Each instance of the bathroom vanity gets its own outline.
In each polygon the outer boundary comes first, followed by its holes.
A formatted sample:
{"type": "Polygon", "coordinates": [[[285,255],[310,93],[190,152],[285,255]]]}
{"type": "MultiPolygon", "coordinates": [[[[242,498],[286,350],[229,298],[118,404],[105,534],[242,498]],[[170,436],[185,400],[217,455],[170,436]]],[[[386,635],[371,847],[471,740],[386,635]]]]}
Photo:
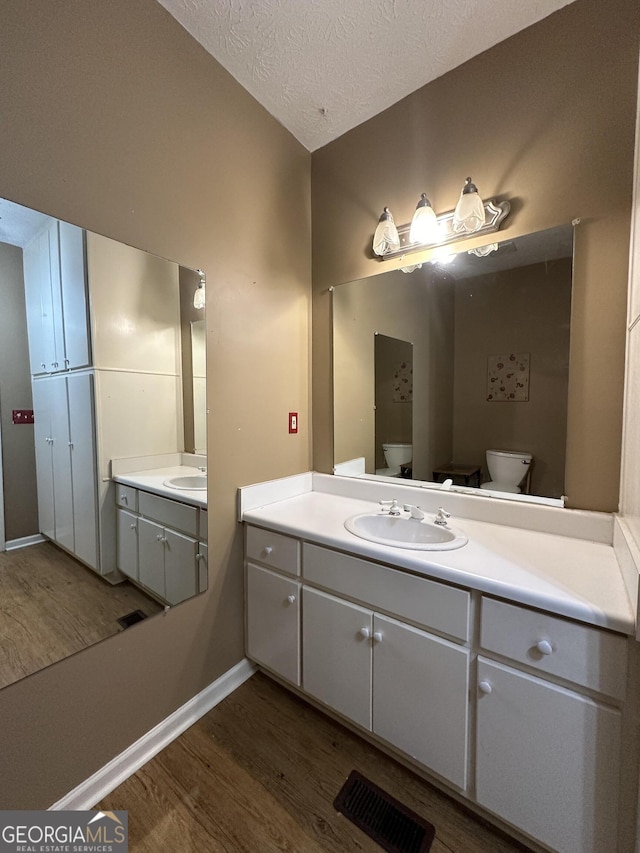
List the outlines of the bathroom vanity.
{"type": "Polygon", "coordinates": [[[598,853],[605,850],[633,850],[638,764],[635,740],[637,698],[630,675],[638,669],[633,582],[621,572],[612,545],[612,519],[606,515],[476,500],[463,496],[315,474],[240,489],[240,512],[246,528],[246,655],[286,686],[328,711],[481,813],[513,829],[542,849],[598,853]],[[385,546],[351,534],[343,522],[360,513],[380,513],[379,500],[396,498],[400,505],[419,502],[430,521],[442,503],[469,541],[460,548],[437,551],[385,546]]]}
{"type": "Polygon", "coordinates": [[[114,460],[116,490],[117,538],[117,569],[165,605],[175,605],[207,589],[207,505],[206,476],[196,467],[180,464],[129,471],[123,469],[134,467],[135,463],[114,460]],[[193,483],[198,488],[188,488],[193,483]]]}

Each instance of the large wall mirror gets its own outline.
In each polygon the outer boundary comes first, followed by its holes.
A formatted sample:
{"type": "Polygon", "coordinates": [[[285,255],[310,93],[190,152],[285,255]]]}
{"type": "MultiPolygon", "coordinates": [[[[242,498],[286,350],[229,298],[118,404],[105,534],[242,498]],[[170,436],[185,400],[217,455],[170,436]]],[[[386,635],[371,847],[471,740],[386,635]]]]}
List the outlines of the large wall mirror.
{"type": "Polygon", "coordinates": [[[474,494],[558,504],[563,504],[564,487],[572,275],[573,226],[567,225],[493,244],[487,254],[455,250],[438,261],[340,285],[333,290],[334,400],[335,472],[349,475],[403,477],[425,486],[440,484],[474,494]]]}
{"type": "Polygon", "coordinates": [[[180,603],[207,589],[206,395],[206,344],[203,300],[204,274],[10,202],[0,200],[0,475],[0,688],[180,603]]]}

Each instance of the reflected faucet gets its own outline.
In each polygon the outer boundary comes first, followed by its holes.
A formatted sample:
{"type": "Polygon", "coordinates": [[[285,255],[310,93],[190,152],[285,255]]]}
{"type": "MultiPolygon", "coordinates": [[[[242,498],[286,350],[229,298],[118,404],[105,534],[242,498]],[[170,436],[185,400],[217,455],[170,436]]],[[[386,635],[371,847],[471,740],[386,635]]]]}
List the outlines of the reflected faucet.
{"type": "Polygon", "coordinates": [[[445,490],[446,491],[450,490],[450,489],[453,484],[453,480],[450,478],[446,478],[448,479],[444,480],[441,486],[441,490],[445,490]]]}

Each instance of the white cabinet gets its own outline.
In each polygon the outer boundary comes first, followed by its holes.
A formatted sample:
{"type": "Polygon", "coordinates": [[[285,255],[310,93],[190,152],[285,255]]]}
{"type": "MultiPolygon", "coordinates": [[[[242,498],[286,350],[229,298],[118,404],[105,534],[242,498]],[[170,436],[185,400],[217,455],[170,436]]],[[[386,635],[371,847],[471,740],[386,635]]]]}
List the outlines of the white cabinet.
{"type": "Polygon", "coordinates": [[[476,776],[477,802],[553,849],[569,853],[597,853],[616,849],[620,753],[621,715],[618,710],[542,679],[481,658],[478,664],[479,699],[477,709],[477,753],[476,776]]]}
{"type": "Polygon", "coordinates": [[[476,593],[474,602],[471,591],[276,532],[248,525],[246,540],[247,656],[410,759],[476,805],[547,848],[562,853],[599,853],[606,850],[627,850],[634,831],[632,803],[623,801],[621,781],[635,773],[639,749],[626,733],[635,730],[634,708],[627,696],[628,667],[635,666],[628,639],[616,633],[476,593]]]}
{"type": "Polygon", "coordinates": [[[305,585],[303,589],[303,690],[364,728],[376,734],[461,789],[466,788],[469,651],[421,630],[305,585]]]}
{"type": "Polygon", "coordinates": [[[373,628],[373,732],[463,791],[467,785],[469,666],[469,650],[423,631],[376,613],[373,628]]]}
{"type": "Polygon", "coordinates": [[[94,436],[92,375],[85,373],[37,378],[33,383],[34,418],[40,531],[93,568],[98,565],[98,543],[96,489],[96,470],[94,436]]]}
{"type": "Polygon", "coordinates": [[[371,727],[372,656],[371,639],[373,632],[373,614],[369,610],[305,586],[303,592],[303,686],[305,691],[369,731],[371,727]]]}
{"type": "Polygon", "coordinates": [[[248,656],[296,686],[300,686],[300,582],[248,562],[246,570],[246,647],[248,656]]]}
{"type": "Polygon", "coordinates": [[[116,483],[117,523],[117,568],[128,577],[168,604],[175,605],[207,589],[207,545],[196,538],[196,532],[200,524],[199,513],[206,515],[206,511],[190,505],[168,499],[116,483]]]}
{"type": "Polygon", "coordinates": [[[31,373],[35,375],[85,367],[90,364],[84,234],[83,230],[67,223],[54,221],[24,251],[24,270],[31,373]]]}

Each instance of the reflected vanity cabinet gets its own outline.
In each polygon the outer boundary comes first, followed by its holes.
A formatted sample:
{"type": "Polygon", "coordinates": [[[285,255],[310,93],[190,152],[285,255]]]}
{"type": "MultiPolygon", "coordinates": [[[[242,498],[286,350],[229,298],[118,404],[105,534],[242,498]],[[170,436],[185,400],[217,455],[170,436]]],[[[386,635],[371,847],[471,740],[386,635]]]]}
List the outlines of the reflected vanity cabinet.
{"type": "Polygon", "coordinates": [[[620,779],[637,777],[638,749],[624,735],[634,726],[635,706],[626,696],[632,645],[626,636],[393,568],[247,523],[245,546],[246,655],[275,677],[368,734],[470,802],[548,849],[572,853],[600,853],[604,850],[631,851],[634,785],[624,789],[620,779]]]}
{"type": "Polygon", "coordinates": [[[207,589],[207,511],[200,508],[165,498],[116,482],[117,524],[117,568],[131,580],[144,588],[165,604],[175,605],[207,589]]]}

